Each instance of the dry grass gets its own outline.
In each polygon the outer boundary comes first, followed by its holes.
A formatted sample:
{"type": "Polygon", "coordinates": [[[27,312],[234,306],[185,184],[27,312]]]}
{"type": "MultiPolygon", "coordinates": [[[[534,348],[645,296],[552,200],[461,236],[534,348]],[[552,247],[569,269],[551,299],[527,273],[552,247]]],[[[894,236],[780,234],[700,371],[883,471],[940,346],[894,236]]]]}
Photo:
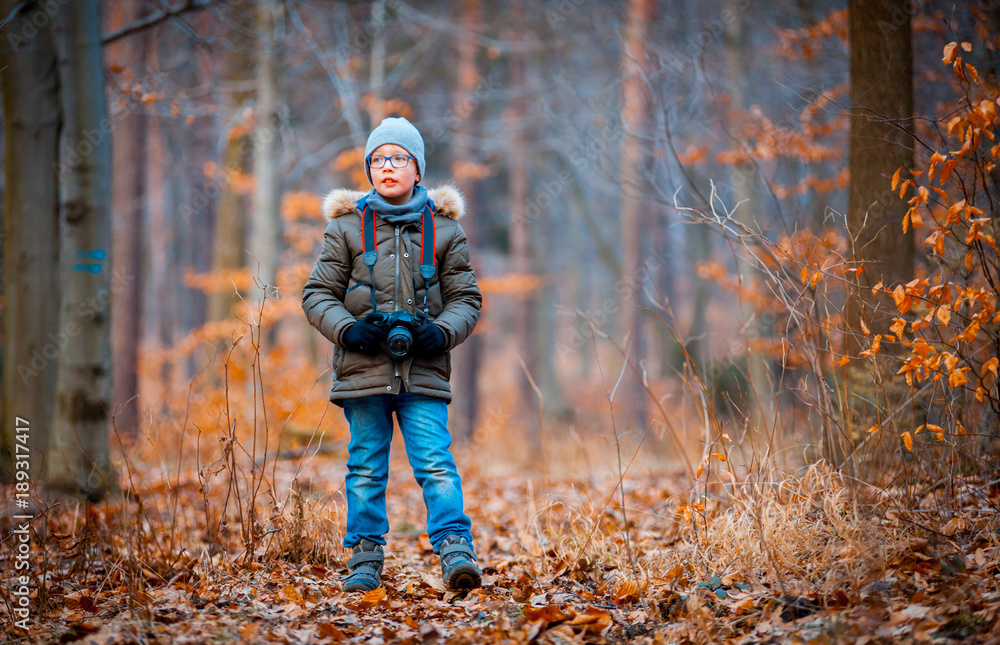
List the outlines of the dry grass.
{"type": "Polygon", "coordinates": [[[291,492],[279,511],[273,515],[270,522],[272,538],[265,540],[261,560],[266,561],[284,560],[295,563],[310,563],[330,567],[338,566],[342,558],[343,550],[341,543],[345,518],[345,510],[343,506],[334,502],[315,499],[296,489],[291,492]]]}

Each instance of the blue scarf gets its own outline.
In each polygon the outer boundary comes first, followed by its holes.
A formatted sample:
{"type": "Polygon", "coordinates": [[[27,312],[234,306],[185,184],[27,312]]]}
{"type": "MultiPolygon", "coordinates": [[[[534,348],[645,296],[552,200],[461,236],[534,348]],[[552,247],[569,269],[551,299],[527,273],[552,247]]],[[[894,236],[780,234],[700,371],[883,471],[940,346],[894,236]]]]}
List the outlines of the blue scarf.
{"type": "Polygon", "coordinates": [[[413,224],[421,221],[423,210],[428,201],[428,194],[426,188],[421,185],[416,185],[410,200],[403,205],[395,205],[387,202],[384,197],[373,188],[365,197],[365,203],[383,219],[393,225],[402,225],[413,224]]]}

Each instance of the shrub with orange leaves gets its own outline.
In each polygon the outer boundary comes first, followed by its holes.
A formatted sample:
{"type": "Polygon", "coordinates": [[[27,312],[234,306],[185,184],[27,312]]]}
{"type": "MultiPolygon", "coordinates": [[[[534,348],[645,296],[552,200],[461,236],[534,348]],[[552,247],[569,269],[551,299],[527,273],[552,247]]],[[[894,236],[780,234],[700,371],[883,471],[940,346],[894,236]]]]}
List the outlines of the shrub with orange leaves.
{"type": "Polygon", "coordinates": [[[823,54],[824,41],[831,40],[841,46],[846,45],[848,38],[848,9],[838,9],[833,11],[823,19],[808,27],[797,29],[777,29],[777,43],[774,48],[778,54],[789,60],[802,59],[810,61],[820,58],[823,54]]]}
{"type": "Polygon", "coordinates": [[[366,190],[370,187],[365,170],[365,156],[363,147],[356,147],[341,152],[334,160],[332,164],[332,168],[339,173],[349,173],[351,180],[358,189],[362,190],[366,190]]]}
{"type": "Polygon", "coordinates": [[[860,273],[864,265],[849,265],[845,259],[846,239],[831,227],[818,232],[802,229],[790,235],[781,235],[775,242],[756,234],[751,236],[755,243],[752,255],[760,270],[755,274],[749,273],[739,278],[728,274],[726,267],[716,262],[707,262],[696,265],[695,270],[703,278],[739,295],[741,301],[750,305],[757,315],[768,315],[774,321],[771,326],[782,333],[780,338],[769,339],[759,338],[752,345],[751,350],[780,362],[786,369],[810,371],[822,379],[833,370],[833,355],[829,352],[839,334],[840,314],[838,308],[843,299],[843,282],[833,279],[848,271],[860,273]]]}
{"type": "MultiPolygon", "coordinates": [[[[140,357],[140,379],[143,397],[164,428],[178,428],[182,436],[196,429],[210,437],[226,437],[231,431],[242,446],[253,447],[254,459],[274,455],[279,448],[292,450],[310,442],[314,448],[346,435],[346,426],[337,415],[329,415],[327,359],[333,348],[304,322],[301,306],[301,290],[313,266],[322,234],[321,196],[309,193],[287,193],[282,202],[286,247],[272,287],[263,299],[259,281],[248,269],[186,274],[185,285],[209,293],[237,292],[243,295],[224,319],[207,322],[163,348],[144,347],[140,357]],[[195,376],[185,384],[183,373],[193,367],[195,376]]],[[[202,459],[209,459],[217,447],[212,440],[199,442],[202,459]]],[[[156,432],[163,443],[172,444],[179,438],[156,432]]]]}
{"type": "Polygon", "coordinates": [[[930,430],[937,438],[965,434],[968,427],[995,433],[1000,410],[997,376],[1000,348],[1000,269],[997,244],[997,167],[1000,145],[996,140],[998,127],[997,88],[983,85],[975,66],[963,61],[962,52],[972,52],[972,44],[953,42],[944,47],[942,63],[951,69],[958,98],[954,103],[943,106],[945,116],[938,120],[945,134],[919,167],[903,179],[904,169],[896,170],[891,186],[910,205],[902,224],[904,232],[912,226],[925,250],[926,274],[903,285],[876,285],[872,291],[890,300],[896,312],[890,334],[870,335],[869,355],[875,355],[886,342],[902,345],[904,361],[897,373],[913,388],[934,389],[940,403],[931,420],[901,435],[907,448],[913,450],[913,437],[922,430],[930,430]]]}

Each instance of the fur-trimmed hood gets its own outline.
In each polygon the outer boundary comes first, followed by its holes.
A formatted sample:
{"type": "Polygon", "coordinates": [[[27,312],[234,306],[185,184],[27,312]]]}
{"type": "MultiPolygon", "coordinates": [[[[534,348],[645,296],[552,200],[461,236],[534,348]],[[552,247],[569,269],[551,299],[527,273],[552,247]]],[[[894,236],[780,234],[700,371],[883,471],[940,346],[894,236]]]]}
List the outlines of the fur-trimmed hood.
{"type": "MultiPolygon", "coordinates": [[[[458,188],[452,185],[444,185],[428,189],[428,199],[434,204],[435,214],[458,220],[464,216],[465,210],[464,198],[458,188]]],[[[349,189],[334,189],[325,196],[323,203],[323,213],[326,218],[331,219],[356,212],[356,203],[369,192],[349,189]]]]}

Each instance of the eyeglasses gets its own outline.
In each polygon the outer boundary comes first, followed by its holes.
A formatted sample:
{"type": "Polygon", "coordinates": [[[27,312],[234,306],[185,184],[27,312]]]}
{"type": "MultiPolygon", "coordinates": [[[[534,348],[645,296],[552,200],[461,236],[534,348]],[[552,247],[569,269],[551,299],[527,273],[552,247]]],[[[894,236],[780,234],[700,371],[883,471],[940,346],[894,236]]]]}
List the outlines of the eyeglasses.
{"type": "Polygon", "coordinates": [[[391,155],[393,156],[375,155],[370,155],[367,159],[369,167],[373,169],[381,169],[385,164],[387,160],[392,167],[398,169],[407,167],[410,159],[415,159],[415,157],[402,154],[391,155]]]}

